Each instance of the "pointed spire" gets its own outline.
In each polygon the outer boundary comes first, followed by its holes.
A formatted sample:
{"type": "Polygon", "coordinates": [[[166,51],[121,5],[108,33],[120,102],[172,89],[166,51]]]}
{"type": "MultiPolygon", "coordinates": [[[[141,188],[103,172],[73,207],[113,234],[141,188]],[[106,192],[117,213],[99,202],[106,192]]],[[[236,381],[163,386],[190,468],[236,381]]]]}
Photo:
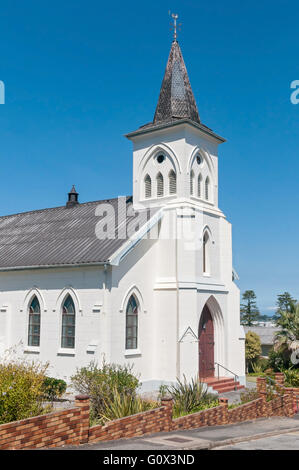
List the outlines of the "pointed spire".
{"type": "Polygon", "coordinates": [[[78,199],[78,195],[79,195],[76,190],[74,185],[73,184],[72,188],[68,194],[68,200],[66,206],[67,207],[73,207],[75,205],[79,204],[78,199]]]}
{"type": "Polygon", "coordinates": [[[200,120],[194,96],[191,87],[185,64],[182,55],[180,47],[176,39],[174,39],[171,48],[164,76],[160,92],[159,98],[154,117],[153,123],[156,124],[164,122],[169,122],[177,119],[186,118],[200,124],[200,120]]]}

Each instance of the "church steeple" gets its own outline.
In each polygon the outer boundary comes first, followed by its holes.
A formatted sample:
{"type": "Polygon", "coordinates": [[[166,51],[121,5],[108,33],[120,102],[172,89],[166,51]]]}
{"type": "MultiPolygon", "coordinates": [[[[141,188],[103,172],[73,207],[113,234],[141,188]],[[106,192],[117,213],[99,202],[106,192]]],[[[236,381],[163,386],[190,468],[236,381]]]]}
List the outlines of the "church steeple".
{"type": "Polygon", "coordinates": [[[158,124],[184,118],[189,119],[199,124],[200,120],[194,96],[191,87],[185,64],[183,58],[179,44],[175,38],[172,43],[170,52],[163,80],[160,92],[159,98],[154,117],[153,124],[158,124]]]}

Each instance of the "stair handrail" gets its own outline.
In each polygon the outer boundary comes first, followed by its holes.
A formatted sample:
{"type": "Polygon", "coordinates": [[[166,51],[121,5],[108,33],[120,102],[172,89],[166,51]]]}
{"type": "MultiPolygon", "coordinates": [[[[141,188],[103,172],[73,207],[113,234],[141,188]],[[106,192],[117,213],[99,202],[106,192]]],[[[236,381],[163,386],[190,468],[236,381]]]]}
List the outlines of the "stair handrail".
{"type": "Polygon", "coordinates": [[[240,377],[232,371],[227,368],[221,364],[217,362],[215,362],[215,365],[217,365],[217,370],[218,380],[220,376],[219,373],[219,367],[223,368],[224,369],[232,374],[233,374],[234,378],[235,386],[234,384],[234,389],[236,392],[237,388],[236,383],[238,378],[240,377]]]}

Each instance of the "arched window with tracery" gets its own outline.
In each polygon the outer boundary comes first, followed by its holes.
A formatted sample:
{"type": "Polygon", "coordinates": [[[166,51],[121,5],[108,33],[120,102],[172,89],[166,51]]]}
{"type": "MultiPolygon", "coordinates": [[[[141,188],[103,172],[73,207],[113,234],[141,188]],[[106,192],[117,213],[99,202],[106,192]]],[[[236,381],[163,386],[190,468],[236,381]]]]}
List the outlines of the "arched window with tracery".
{"type": "Polygon", "coordinates": [[[61,343],[61,347],[66,348],[75,349],[75,325],[76,315],[75,306],[72,297],[68,294],[63,303],[62,308],[62,322],[61,343]]]}
{"type": "Polygon", "coordinates": [[[41,321],[40,308],[40,304],[36,296],[34,296],[31,301],[29,308],[28,331],[28,346],[33,346],[37,347],[40,346],[40,327],[41,321]]]}
{"type": "Polygon", "coordinates": [[[138,345],[138,304],[136,299],[134,295],[131,295],[128,302],[126,310],[126,339],[125,344],[126,350],[133,349],[137,349],[138,345]]]}

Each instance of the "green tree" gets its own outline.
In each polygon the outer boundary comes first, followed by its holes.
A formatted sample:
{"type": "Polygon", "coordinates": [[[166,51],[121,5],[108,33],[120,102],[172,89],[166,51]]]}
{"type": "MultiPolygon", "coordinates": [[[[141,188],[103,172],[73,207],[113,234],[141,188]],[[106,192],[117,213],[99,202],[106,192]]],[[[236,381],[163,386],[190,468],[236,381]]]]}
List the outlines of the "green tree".
{"type": "Polygon", "coordinates": [[[255,333],[251,331],[248,331],[246,335],[245,342],[245,349],[246,367],[248,372],[248,366],[250,363],[251,367],[253,363],[257,360],[261,353],[261,344],[260,337],[255,333]]]}
{"type": "Polygon", "coordinates": [[[274,350],[283,354],[287,354],[290,358],[291,353],[299,348],[299,303],[291,302],[287,305],[287,310],[281,310],[279,317],[276,321],[276,325],[281,329],[275,334],[274,350]]]}
{"type": "Polygon", "coordinates": [[[280,317],[282,312],[289,312],[292,310],[293,306],[297,301],[293,298],[292,297],[289,292],[284,292],[284,293],[277,296],[277,303],[276,301],[277,308],[276,312],[273,318],[276,322],[280,317]]]}
{"type": "Polygon", "coordinates": [[[257,321],[259,318],[259,311],[256,304],[256,296],[253,290],[248,290],[243,293],[242,297],[243,303],[241,303],[241,310],[240,308],[241,316],[241,323],[244,325],[248,326],[252,326],[254,321],[257,321]]]}

